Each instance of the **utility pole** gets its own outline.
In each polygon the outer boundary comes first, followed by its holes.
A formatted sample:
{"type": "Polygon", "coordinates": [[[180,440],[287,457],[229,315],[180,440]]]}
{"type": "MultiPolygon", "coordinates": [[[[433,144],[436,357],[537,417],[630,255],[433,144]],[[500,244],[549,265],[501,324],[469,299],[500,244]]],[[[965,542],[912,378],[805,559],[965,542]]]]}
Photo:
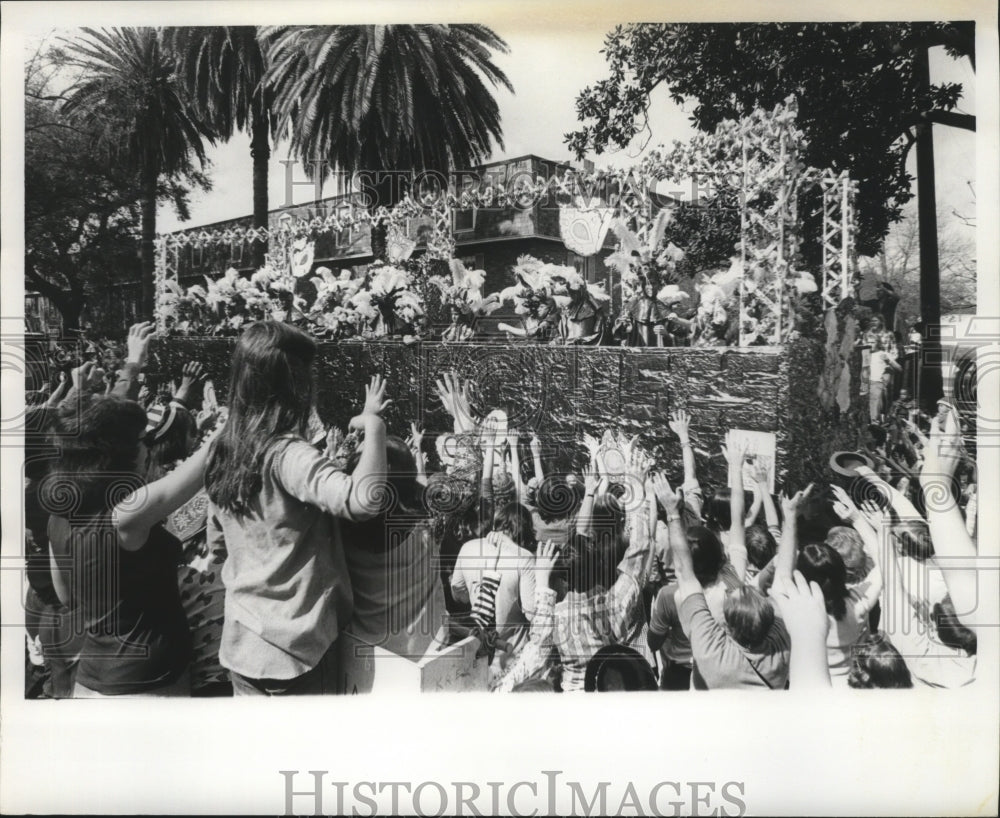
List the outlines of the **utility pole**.
{"type": "MultiPolygon", "coordinates": [[[[918,374],[919,401],[926,412],[935,413],[934,405],[943,394],[942,367],[940,277],[937,231],[934,150],[932,122],[926,121],[917,125],[916,160],[920,271],[920,291],[923,346],[918,374]]],[[[928,92],[930,87],[928,46],[922,45],[913,65],[919,90],[928,92]]]]}

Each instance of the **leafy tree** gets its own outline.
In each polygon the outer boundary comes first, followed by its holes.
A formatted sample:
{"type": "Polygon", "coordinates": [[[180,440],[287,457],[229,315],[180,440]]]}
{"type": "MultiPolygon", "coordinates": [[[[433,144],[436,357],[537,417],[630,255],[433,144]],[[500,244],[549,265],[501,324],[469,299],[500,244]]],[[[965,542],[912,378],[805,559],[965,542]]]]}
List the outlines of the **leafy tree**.
{"type": "MultiPolygon", "coordinates": [[[[513,90],[508,79],[492,60],[492,51],[507,52],[506,43],[488,28],[478,25],[394,25],[386,26],[276,27],[262,31],[269,65],[265,81],[274,93],[273,111],[279,133],[288,135],[292,152],[320,176],[336,167],[343,172],[446,171],[475,165],[490,156],[493,143],[503,146],[499,108],[487,83],[513,90]]],[[[372,188],[371,207],[392,206],[402,196],[400,185],[383,173],[372,188]]],[[[385,228],[371,230],[373,256],[385,257],[385,228]]]]}
{"type": "Polygon", "coordinates": [[[97,131],[113,158],[138,176],[141,195],[141,232],[140,261],[143,314],[152,316],[154,309],[154,248],[157,200],[161,178],[193,172],[192,155],[204,168],[206,161],[204,140],[214,143],[215,135],[199,114],[178,78],[174,60],[163,48],[157,30],[150,28],[125,28],[100,31],[84,28],[84,37],[67,42],[64,60],[79,71],[79,77],[67,92],[63,113],[97,131]]]}
{"type": "MultiPolygon", "coordinates": [[[[60,312],[65,330],[78,328],[84,309],[100,318],[109,313],[109,294],[114,283],[137,280],[139,271],[139,230],[141,218],[141,192],[138,175],[116,160],[104,138],[104,124],[70,118],[62,111],[64,76],[59,54],[40,50],[26,65],[25,86],[25,287],[46,297],[60,312]]],[[[187,192],[190,185],[209,186],[205,177],[195,173],[186,176],[162,177],[156,195],[171,201],[181,218],[188,219],[187,192]]]]}
{"type": "Polygon", "coordinates": [[[710,132],[724,119],[742,117],[755,107],[772,108],[791,94],[798,100],[798,124],[808,140],[804,160],[815,167],[848,170],[859,184],[857,248],[863,254],[876,254],[891,222],[899,219],[902,207],[912,196],[905,162],[921,124],[936,122],[974,129],[975,118],[953,112],[962,90],[955,82],[924,86],[916,66],[925,48],[942,44],[953,57],[967,56],[974,61],[974,23],[770,24],[633,24],[615,27],[604,43],[611,76],[583,90],[575,103],[582,128],[565,136],[569,146],[580,158],[588,151],[603,152],[608,146],[624,146],[646,129],[651,90],[665,82],[673,101],[695,100],[691,118],[697,127],[710,132]]]}
{"type": "MultiPolygon", "coordinates": [[[[199,26],[162,29],[163,42],[177,61],[178,70],[202,118],[209,123],[220,139],[230,140],[238,130],[250,134],[253,165],[253,226],[260,229],[268,227],[268,165],[270,157],[270,140],[273,130],[269,107],[269,96],[263,84],[266,65],[263,52],[257,38],[257,28],[252,26],[220,27],[199,26]]],[[[258,245],[258,263],[262,260],[261,250],[267,245],[258,245]]]]}

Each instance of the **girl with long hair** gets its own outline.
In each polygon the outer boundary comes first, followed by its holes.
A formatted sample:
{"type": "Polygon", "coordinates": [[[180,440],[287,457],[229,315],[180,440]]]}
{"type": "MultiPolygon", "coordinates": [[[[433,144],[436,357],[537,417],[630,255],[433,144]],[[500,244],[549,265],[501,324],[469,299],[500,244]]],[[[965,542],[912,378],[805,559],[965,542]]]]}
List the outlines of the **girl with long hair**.
{"type": "Polygon", "coordinates": [[[226,425],[211,449],[206,476],[206,487],[210,501],[208,527],[209,547],[225,547],[228,556],[222,571],[226,594],[220,661],[229,671],[237,696],[335,693],[336,641],[351,615],[352,599],[338,518],[361,520],[377,515],[386,465],[384,422],[379,413],[385,408],[383,379],[376,375],[367,388],[363,411],[351,420],[350,428],[364,433],[363,449],[353,475],[347,475],[306,439],[314,401],[313,362],[317,346],[309,335],[289,325],[271,320],[251,324],[240,337],[233,356],[226,425]]]}

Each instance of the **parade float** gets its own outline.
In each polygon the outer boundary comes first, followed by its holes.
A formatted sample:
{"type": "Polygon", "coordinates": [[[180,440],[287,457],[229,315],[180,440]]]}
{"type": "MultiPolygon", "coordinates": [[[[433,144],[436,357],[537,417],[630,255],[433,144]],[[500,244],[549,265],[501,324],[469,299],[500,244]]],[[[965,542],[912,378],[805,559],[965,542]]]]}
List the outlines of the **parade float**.
{"type": "Polygon", "coordinates": [[[433,385],[444,371],[472,380],[474,410],[505,409],[511,427],[540,436],[552,470],[580,469],[587,455],[577,444],[584,433],[599,434],[610,427],[635,436],[669,474],[679,471],[680,451],[666,424],[671,410],[687,409],[703,484],[724,484],[727,470],[718,448],[730,428],[751,434],[759,451],[773,452],[773,478],[777,484],[800,486],[824,476],[831,452],[855,447],[868,415],[854,309],[858,279],[853,250],[853,183],[846,174],[804,166],[793,102],[758,112],[669,149],[653,151],[632,168],[566,172],[545,178],[411,195],[389,210],[346,206],[315,220],[286,218],[269,230],[195,231],[159,236],[156,275],[159,337],[153,355],[154,369],[167,375],[189,360],[202,361],[223,403],[235,336],[245,322],[270,317],[300,325],[318,337],[318,411],[324,422],[345,428],[374,372],[386,376],[393,402],[386,416],[389,432],[405,436],[412,420],[432,437],[451,432],[451,422],[437,398],[433,385]],[[578,278],[573,270],[523,258],[510,271],[509,288],[494,294],[481,293],[482,277],[453,259],[452,211],[474,208],[511,208],[554,194],[564,243],[579,255],[595,254],[611,230],[619,242],[607,263],[617,271],[613,294],[578,278]],[[704,272],[679,286],[670,274],[685,249],[659,241],[672,210],[657,190],[687,184],[697,178],[704,207],[724,187],[738,194],[739,239],[730,268],[704,272]],[[267,262],[250,277],[230,269],[200,285],[182,288],[178,281],[179,257],[187,248],[212,249],[250,238],[268,241],[267,262]],[[359,272],[330,270],[313,264],[312,247],[317,235],[374,225],[387,231],[387,257],[359,272]],[[502,338],[478,339],[474,319],[501,306],[512,312],[502,338]],[[800,252],[807,221],[821,258],[807,269],[800,252]],[[676,318],[696,340],[692,346],[666,344],[676,318]],[[421,248],[406,231],[408,220],[419,216],[430,228],[421,248]],[[800,214],[800,202],[808,195],[814,212],[800,214]],[[428,313],[449,325],[435,329],[428,313]]]}

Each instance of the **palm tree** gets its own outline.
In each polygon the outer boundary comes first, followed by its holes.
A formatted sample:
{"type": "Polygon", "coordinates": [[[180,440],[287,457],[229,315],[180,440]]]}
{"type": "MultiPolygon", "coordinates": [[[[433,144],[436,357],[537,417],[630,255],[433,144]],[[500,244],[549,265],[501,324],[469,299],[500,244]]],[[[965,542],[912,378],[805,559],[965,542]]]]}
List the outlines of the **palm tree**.
{"type": "MultiPolygon", "coordinates": [[[[314,162],[315,173],[326,174],[335,166],[346,172],[433,170],[443,172],[474,165],[489,157],[493,142],[503,148],[499,108],[486,82],[513,91],[507,76],[492,62],[492,51],[507,53],[507,44],[487,27],[479,25],[392,25],[388,26],[279,27],[262,30],[269,66],[265,81],[274,94],[272,109],[279,134],[288,134],[292,152],[306,163],[314,162]]],[[[371,206],[392,206],[402,194],[383,173],[371,206]]],[[[377,259],[385,256],[385,228],[372,230],[372,252],[377,259]]]]}
{"type": "MultiPolygon", "coordinates": [[[[266,90],[262,82],[266,67],[263,53],[257,39],[257,28],[252,26],[216,27],[169,27],[161,31],[164,43],[177,60],[178,71],[200,113],[222,140],[230,140],[237,131],[250,134],[253,163],[253,227],[268,228],[268,166],[272,131],[266,90]]],[[[266,249],[266,241],[255,245],[255,263],[260,264],[266,249]]]]}
{"type": "Polygon", "coordinates": [[[154,310],[153,274],[158,182],[162,178],[193,171],[192,153],[203,168],[206,161],[204,139],[214,144],[215,135],[198,115],[177,78],[173,59],[163,50],[155,28],[119,28],[100,31],[84,28],[85,39],[68,41],[65,55],[68,62],[80,71],[80,77],[68,91],[63,111],[100,127],[101,138],[123,165],[138,174],[141,187],[141,312],[151,318],[154,310]]]}

